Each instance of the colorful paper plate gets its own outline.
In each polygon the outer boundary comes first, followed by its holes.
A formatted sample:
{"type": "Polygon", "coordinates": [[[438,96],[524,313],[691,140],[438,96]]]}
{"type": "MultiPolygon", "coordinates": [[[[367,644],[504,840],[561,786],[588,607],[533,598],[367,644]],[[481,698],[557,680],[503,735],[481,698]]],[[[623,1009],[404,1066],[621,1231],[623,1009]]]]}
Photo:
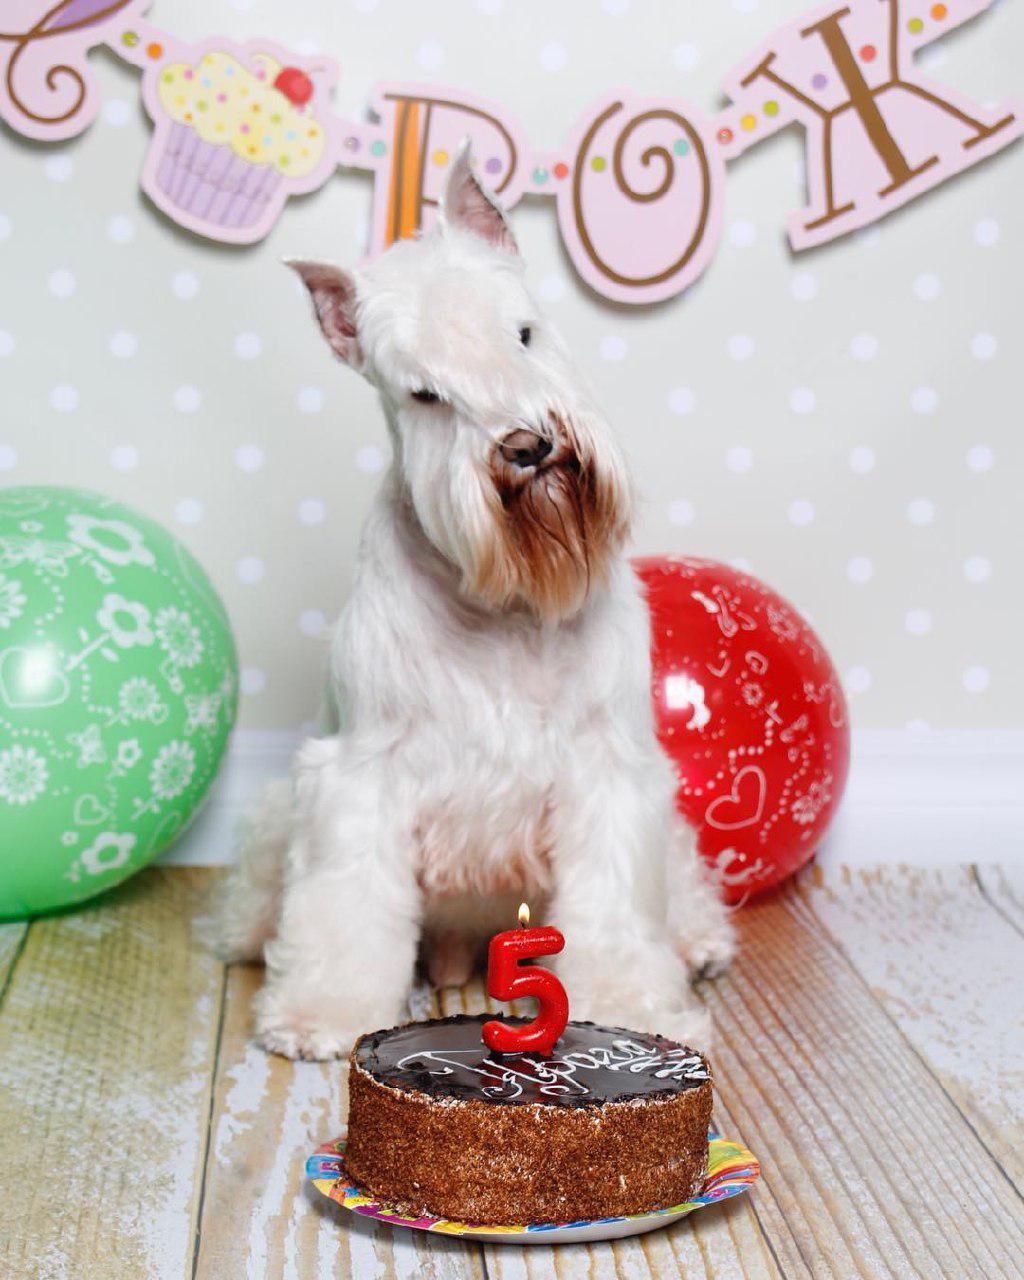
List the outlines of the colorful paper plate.
{"type": "Polygon", "coordinates": [[[345,1176],[341,1158],[345,1143],[340,1139],[325,1144],[307,1159],[306,1174],[321,1193],[356,1214],[398,1226],[456,1236],[468,1236],[477,1241],[512,1244],[549,1244],[605,1240],[640,1234],[667,1226],[699,1208],[743,1193],[750,1189],[761,1173],[759,1163],[747,1149],[714,1133],[709,1133],[709,1172],[701,1194],[686,1203],[645,1214],[558,1224],[493,1225],[482,1226],[428,1216],[408,1217],[381,1203],[345,1176]]]}

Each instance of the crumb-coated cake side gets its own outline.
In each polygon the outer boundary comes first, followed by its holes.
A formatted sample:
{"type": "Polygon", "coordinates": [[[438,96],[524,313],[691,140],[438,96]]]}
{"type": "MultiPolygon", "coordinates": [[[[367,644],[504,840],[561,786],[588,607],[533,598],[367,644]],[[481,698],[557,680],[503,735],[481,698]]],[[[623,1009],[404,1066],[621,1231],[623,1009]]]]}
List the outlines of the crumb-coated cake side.
{"type": "Polygon", "coordinates": [[[681,1204],[699,1192],[706,1176],[712,1099],[710,1067],[703,1055],[657,1035],[570,1022],[551,1055],[493,1053],[480,1040],[483,1017],[462,1016],[407,1025],[362,1036],[351,1057],[349,1127],[343,1161],[349,1175],[380,1199],[405,1211],[485,1224],[559,1222],[637,1214],[681,1204]]]}

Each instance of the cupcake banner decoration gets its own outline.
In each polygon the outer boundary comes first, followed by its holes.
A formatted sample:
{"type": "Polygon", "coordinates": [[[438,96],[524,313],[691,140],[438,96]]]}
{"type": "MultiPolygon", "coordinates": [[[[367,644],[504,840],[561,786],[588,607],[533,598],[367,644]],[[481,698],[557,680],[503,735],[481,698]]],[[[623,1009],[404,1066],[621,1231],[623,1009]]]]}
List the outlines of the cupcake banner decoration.
{"type": "Polygon", "coordinates": [[[336,76],[334,64],[324,61],[301,67],[284,51],[266,43],[238,47],[224,40],[190,48],[179,45],[145,68],[142,97],[156,127],[141,178],[143,188],[156,205],[179,224],[199,234],[232,243],[248,243],[261,239],[274,225],[288,196],[322,187],[337,166],[333,117],[322,107],[336,76]]]}
{"type": "Polygon", "coordinates": [[[77,135],[91,123],[100,102],[86,55],[100,45],[143,71],[142,95],[155,129],[140,181],[149,198],[176,223],[200,235],[227,243],[256,243],[273,228],[289,196],[318,190],[341,168],[369,171],[374,181],[370,255],[432,224],[451,157],[468,135],[481,178],[509,209],[526,193],[553,197],[563,241],[579,275],[599,294],[616,301],[642,305],[675,296],[698,278],[714,255],[722,219],[726,164],[786,127],[798,124],[804,133],[808,202],[788,220],[793,249],[811,248],[866,226],[1006,147],[1024,132],[1024,103],[980,104],[916,68],[917,52],[988,8],[995,0],[833,0],[777,30],[724,79],[729,103],[712,118],[682,99],[609,92],[582,112],[555,150],[538,149],[506,108],[454,89],[422,84],[382,82],[371,95],[372,122],[349,120],[331,107],[338,66],[330,58],[304,58],[263,40],[241,45],[216,36],[188,45],[144,18],[149,0],[7,0],[0,26],[0,115],[16,132],[54,142],[77,135]]]}

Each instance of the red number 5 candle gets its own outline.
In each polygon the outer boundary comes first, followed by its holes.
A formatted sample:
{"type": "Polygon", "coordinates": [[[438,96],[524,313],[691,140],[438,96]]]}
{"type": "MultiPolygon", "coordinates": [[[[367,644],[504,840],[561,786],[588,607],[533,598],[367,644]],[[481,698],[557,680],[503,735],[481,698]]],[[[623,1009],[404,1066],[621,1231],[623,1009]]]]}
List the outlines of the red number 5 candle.
{"type": "Polygon", "coordinates": [[[532,996],[539,1001],[537,1018],[525,1026],[514,1026],[499,1020],[488,1021],[482,1028],[482,1040],[491,1050],[502,1053],[532,1052],[548,1056],[565,1028],[568,1018],[568,1002],[565,990],[553,972],[538,966],[520,967],[521,961],[558,953],[564,948],[564,936],[554,927],[527,927],[530,918],[529,907],[524,902],[519,909],[520,928],[494,935],[489,946],[487,991],[492,998],[503,1001],[532,996]]]}

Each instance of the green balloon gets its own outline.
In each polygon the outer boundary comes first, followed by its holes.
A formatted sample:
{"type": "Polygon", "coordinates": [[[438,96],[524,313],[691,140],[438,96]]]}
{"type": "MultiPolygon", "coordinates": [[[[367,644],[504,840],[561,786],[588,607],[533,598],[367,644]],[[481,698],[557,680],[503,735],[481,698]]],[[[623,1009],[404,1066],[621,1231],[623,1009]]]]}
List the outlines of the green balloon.
{"type": "Polygon", "coordinates": [[[191,820],[217,772],[237,710],[237,657],[227,614],[204,572],[185,548],[160,525],[127,507],[93,493],[50,487],[0,489],[0,919],[32,915],[79,902],[124,880],[161,852],[191,820]]]}

